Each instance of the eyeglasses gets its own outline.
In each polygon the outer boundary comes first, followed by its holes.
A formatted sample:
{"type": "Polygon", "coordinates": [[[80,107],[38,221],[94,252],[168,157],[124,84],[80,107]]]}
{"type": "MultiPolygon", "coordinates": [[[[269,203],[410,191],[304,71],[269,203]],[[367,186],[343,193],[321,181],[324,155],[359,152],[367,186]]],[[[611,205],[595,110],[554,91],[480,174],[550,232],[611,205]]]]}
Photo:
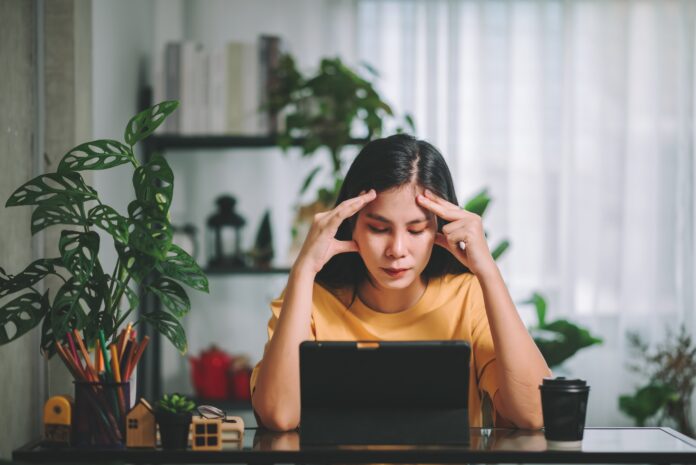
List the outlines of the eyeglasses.
{"type": "Polygon", "coordinates": [[[224,411],[214,406],[210,405],[201,405],[196,408],[201,417],[208,419],[220,419],[224,422],[229,423],[237,423],[237,420],[233,418],[228,418],[224,411]]]}

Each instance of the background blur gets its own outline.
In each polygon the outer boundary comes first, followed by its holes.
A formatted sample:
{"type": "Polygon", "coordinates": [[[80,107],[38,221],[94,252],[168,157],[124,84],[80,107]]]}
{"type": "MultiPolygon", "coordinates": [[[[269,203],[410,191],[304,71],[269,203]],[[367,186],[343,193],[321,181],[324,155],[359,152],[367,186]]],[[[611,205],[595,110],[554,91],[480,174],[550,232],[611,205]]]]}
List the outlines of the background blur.
{"type": "MultiPolygon", "coordinates": [[[[571,356],[556,372],[586,379],[592,388],[587,421],[590,426],[631,425],[633,420],[619,410],[618,398],[646,382],[626,366],[633,361],[626,335],[632,330],[654,345],[682,326],[694,334],[694,214],[694,117],[696,2],[671,0],[523,0],[519,1],[425,0],[295,0],[291,1],[77,0],[41,1],[0,0],[0,60],[5,76],[0,84],[0,149],[0,194],[4,197],[45,162],[43,152],[60,156],[79,141],[104,138],[121,139],[126,122],[142,107],[143,99],[167,97],[167,44],[194,45],[204,60],[192,69],[210,69],[212,59],[230,43],[258,44],[262,35],[278,37],[282,51],[292,54],[301,73],[315,73],[322,58],[338,58],[370,80],[397,115],[411,114],[417,138],[426,139],[441,150],[451,168],[461,204],[486,188],[492,200],[483,220],[492,244],[508,239],[512,245],[498,262],[525,322],[531,327],[537,323],[534,305],[523,304],[535,291],[547,298],[547,319],[568,319],[604,340],[571,356]],[[32,134],[33,145],[17,144],[22,131],[32,134]],[[368,63],[379,75],[371,75],[361,63],[368,63]]],[[[267,336],[268,302],[282,291],[292,259],[291,234],[297,206],[316,198],[316,188],[297,196],[304,179],[316,165],[329,166],[325,147],[312,157],[302,157],[300,148],[242,147],[169,149],[164,153],[176,176],[171,222],[196,226],[202,267],[209,256],[206,221],[215,211],[215,198],[226,193],[237,198],[237,212],[247,221],[241,235],[242,248],[251,250],[264,212],[270,210],[275,273],[211,273],[209,295],[189,291],[193,310],[184,320],[191,356],[214,345],[234,356],[247,356],[253,365],[260,359],[267,336]]],[[[0,385],[0,409],[35,411],[39,396],[59,389],[39,362],[36,339],[0,347],[0,371],[8,376],[0,385]],[[33,391],[36,398],[18,400],[16,393],[33,391]]],[[[193,393],[189,361],[163,340],[159,378],[162,390],[193,393]]],[[[95,171],[91,183],[105,202],[123,212],[133,197],[129,171],[95,171]]],[[[1,263],[27,262],[36,246],[26,236],[28,220],[0,209],[0,232],[11,238],[10,222],[19,221],[26,250],[3,238],[0,244],[1,263]]],[[[4,456],[38,432],[38,417],[25,418],[0,445],[4,456]]],[[[214,121],[204,106],[177,131],[189,135],[211,133],[214,121]]],[[[351,145],[342,152],[345,168],[360,147],[351,145]]],[[[103,247],[103,266],[113,268],[114,251],[103,247]]],[[[396,118],[385,122],[384,135],[397,130],[396,118]]]]}

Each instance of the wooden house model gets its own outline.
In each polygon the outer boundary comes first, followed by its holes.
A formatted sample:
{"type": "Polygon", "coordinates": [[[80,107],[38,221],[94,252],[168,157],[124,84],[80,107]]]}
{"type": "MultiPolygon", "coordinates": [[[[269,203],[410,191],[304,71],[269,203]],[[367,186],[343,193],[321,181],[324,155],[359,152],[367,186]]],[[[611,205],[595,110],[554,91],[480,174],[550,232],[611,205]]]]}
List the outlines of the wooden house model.
{"type": "Polygon", "coordinates": [[[145,399],[141,398],[129,412],[126,418],[126,446],[130,448],[152,448],[156,447],[156,422],[154,412],[151,406],[145,399]]]}

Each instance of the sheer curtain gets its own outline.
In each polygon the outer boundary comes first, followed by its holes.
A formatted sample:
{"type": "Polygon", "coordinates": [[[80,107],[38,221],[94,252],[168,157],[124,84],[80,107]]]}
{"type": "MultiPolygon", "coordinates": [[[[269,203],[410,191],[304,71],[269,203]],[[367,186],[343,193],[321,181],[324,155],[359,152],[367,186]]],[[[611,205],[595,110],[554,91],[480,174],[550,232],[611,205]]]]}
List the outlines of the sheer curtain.
{"type": "MultiPolygon", "coordinates": [[[[694,23],[696,3],[689,1],[553,0],[503,1],[360,0],[358,4],[358,56],[381,71],[378,86],[397,111],[413,113],[418,136],[439,146],[452,169],[461,203],[486,186],[494,200],[483,220],[492,243],[507,237],[513,246],[499,262],[514,299],[519,302],[538,289],[547,297],[550,318],[569,317],[604,337],[604,345],[581,352],[567,365],[573,375],[587,378],[594,387],[587,422],[601,425],[630,424],[617,410],[617,395],[631,391],[637,380],[627,370],[626,330],[638,330],[647,340],[661,340],[666,326],[683,322],[694,332],[694,125],[694,23]]],[[[526,322],[534,323],[533,309],[519,305],[526,322]]]]}

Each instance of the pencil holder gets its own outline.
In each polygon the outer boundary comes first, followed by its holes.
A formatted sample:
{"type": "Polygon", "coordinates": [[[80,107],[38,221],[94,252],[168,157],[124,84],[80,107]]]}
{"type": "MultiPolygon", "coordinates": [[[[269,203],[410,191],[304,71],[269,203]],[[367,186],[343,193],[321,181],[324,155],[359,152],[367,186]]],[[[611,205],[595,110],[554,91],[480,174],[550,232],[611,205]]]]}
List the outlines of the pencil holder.
{"type": "Polygon", "coordinates": [[[129,382],[97,382],[75,381],[75,413],[73,419],[73,440],[76,447],[91,448],[124,448],[126,439],[125,429],[126,425],[126,417],[130,409],[129,382]]]}

